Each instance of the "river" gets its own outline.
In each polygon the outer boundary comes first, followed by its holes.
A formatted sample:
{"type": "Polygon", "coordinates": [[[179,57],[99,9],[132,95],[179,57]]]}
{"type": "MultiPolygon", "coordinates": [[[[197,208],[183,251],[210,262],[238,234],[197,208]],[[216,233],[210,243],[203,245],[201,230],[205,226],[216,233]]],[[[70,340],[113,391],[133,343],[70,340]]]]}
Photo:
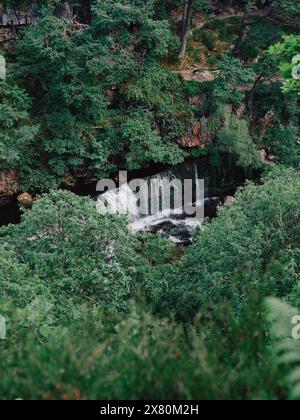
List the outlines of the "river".
{"type": "MultiPolygon", "coordinates": [[[[229,157],[224,156],[218,167],[211,165],[207,159],[194,159],[173,167],[161,167],[155,166],[151,169],[135,171],[128,174],[128,181],[138,178],[144,179],[149,183],[154,179],[159,181],[165,178],[170,180],[175,179],[183,180],[191,178],[195,184],[197,179],[204,179],[205,191],[205,201],[200,205],[204,205],[205,217],[212,218],[216,216],[218,206],[223,204],[226,197],[234,195],[238,187],[243,185],[248,178],[243,170],[232,165],[229,157]]],[[[175,243],[187,245],[191,244],[193,240],[193,235],[199,224],[195,217],[189,217],[183,213],[181,215],[175,214],[170,209],[166,209],[162,212],[160,211],[155,214],[139,216],[135,210],[136,202],[134,195],[130,192],[124,192],[120,195],[119,190],[113,190],[106,194],[111,206],[116,206],[116,200],[122,204],[123,196],[129,200],[129,208],[130,228],[135,232],[158,232],[175,243]]],[[[8,206],[0,208],[0,226],[4,226],[12,223],[20,223],[21,215],[22,214],[16,201],[8,206]]],[[[87,196],[96,197],[96,182],[87,184],[83,182],[75,187],[73,190],[76,194],[87,196]]],[[[257,174],[247,174],[249,178],[254,178],[257,174]]]]}

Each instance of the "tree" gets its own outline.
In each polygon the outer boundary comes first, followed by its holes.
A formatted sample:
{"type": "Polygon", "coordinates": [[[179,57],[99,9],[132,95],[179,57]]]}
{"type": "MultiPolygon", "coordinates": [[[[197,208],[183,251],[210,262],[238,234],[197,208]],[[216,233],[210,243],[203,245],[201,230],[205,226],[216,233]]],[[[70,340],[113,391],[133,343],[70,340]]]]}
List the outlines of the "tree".
{"type": "Polygon", "coordinates": [[[180,36],[181,40],[181,46],[179,54],[179,60],[183,60],[185,56],[190,30],[193,15],[196,11],[201,10],[205,11],[209,10],[209,3],[205,0],[182,0],[182,11],[181,34],[180,36]]]}
{"type": "Polygon", "coordinates": [[[247,25],[247,21],[250,11],[255,7],[256,1],[254,0],[243,0],[242,3],[243,9],[243,13],[242,20],[241,20],[239,32],[238,39],[235,46],[235,50],[234,50],[236,54],[239,54],[243,45],[246,29],[247,25]]]}
{"type": "MultiPolygon", "coordinates": [[[[5,246],[7,252],[11,252],[20,263],[26,261],[25,269],[30,277],[39,279],[49,292],[52,302],[54,297],[59,302],[64,301],[69,305],[90,302],[101,307],[104,311],[125,313],[130,307],[129,301],[131,296],[132,278],[135,272],[134,239],[129,233],[126,219],[117,216],[99,215],[96,209],[96,203],[89,198],[82,198],[68,192],[57,191],[40,197],[36,202],[31,210],[25,213],[21,225],[12,226],[1,232],[2,242],[5,246]]],[[[5,265],[0,268],[2,281],[7,278],[5,265]]],[[[10,287],[7,282],[1,286],[10,287]]],[[[49,294],[44,293],[44,298],[49,294]]]]}
{"type": "Polygon", "coordinates": [[[42,128],[35,150],[35,158],[26,178],[42,188],[46,172],[48,181],[45,189],[58,184],[67,176],[106,176],[114,170],[116,161],[126,168],[126,161],[132,161],[132,143],[122,133],[121,127],[126,126],[132,114],[145,112],[149,117],[144,130],[152,129],[147,141],[151,138],[153,143],[144,147],[145,153],[141,154],[131,167],[152,162],[171,163],[182,161],[185,155],[178,146],[177,139],[184,133],[185,119],[189,112],[187,98],[182,94],[183,88],[177,77],[162,67],[161,63],[174,39],[167,22],[155,19],[154,1],[105,1],[93,4],[93,20],[90,27],[47,15],[41,17],[39,24],[27,30],[16,51],[16,59],[18,63],[18,78],[33,100],[32,115],[42,128]],[[148,147],[153,151],[149,154],[148,147]]]}
{"type": "Polygon", "coordinates": [[[238,40],[237,40],[234,51],[236,55],[240,55],[244,46],[244,43],[248,26],[254,24],[251,22],[249,22],[249,18],[251,11],[255,10],[256,8],[261,7],[266,8],[266,12],[255,24],[265,19],[269,16],[274,14],[275,16],[283,12],[289,16],[295,16],[299,15],[299,7],[291,0],[270,0],[272,1],[264,0],[259,1],[255,0],[244,0],[240,3],[242,3],[243,12],[243,16],[240,25],[238,40]]]}
{"type": "Polygon", "coordinates": [[[279,65],[282,77],[285,79],[283,88],[286,93],[293,95],[300,95],[300,36],[298,35],[285,36],[283,41],[269,48],[269,54],[279,60],[279,65]]]}
{"type": "Polygon", "coordinates": [[[265,297],[271,294],[284,298],[298,288],[299,278],[299,197],[300,179],[298,171],[281,168],[276,168],[265,177],[263,185],[257,186],[251,184],[237,194],[235,203],[229,208],[220,208],[218,218],[201,229],[196,244],[188,252],[186,257],[180,265],[168,278],[168,285],[161,294],[160,299],[162,307],[165,300],[173,303],[179,317],[186,319],[192,319],[198,311],[204,308],[213,308],[227,301],[238,317],[252,295],[253,288],[258,287],[260,295],[265,297]]]}
{"type": "Polygon", "coordinates": [[[237,108],[240,106],[245,97],[245,93],[238,89],[242,86],[253,82],[255,78],[255,74],[251,68],[245,68],[240,60],[229,55],[224,55],[221,62],[219,75],[216,78],[213,83],[212,94],[212,100],[215,107],[222,105],[231,103],[237,108]]]}
{"type": "Polygon", "coordinates": [[[216,145],[220,152],[227,153],[237,158],[237,165],[243,168],[257,168],[261,166],[259,151],[254,142],[251,136],[248,121],[244,119],[240,119],[235,115],[223,109],[222,116],[225,120],[221,129],[218,131],[216,145]]]}
{"type": "Polygon", "coordinates": [[[2,170],[15,168],[18,164],[22,166],[22,161],[26,159],[27,152],[34,144],[38,131],[38,127],[32,124],[30,117],[28,112],[30,108],[31,102],[27,94],[21,89],[19,87],[8,81],[0,80],[0,162],[2,170]]]}

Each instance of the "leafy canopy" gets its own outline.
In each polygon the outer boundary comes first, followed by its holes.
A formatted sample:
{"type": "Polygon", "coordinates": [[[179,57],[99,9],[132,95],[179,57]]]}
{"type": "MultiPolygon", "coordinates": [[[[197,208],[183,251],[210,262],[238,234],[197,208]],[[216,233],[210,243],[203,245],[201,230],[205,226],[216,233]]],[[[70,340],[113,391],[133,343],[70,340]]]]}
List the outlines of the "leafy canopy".
{"type": "Polygon", "coordinates": [[[269,49],[270,54],[278,58],[280,67],[281,74],[284,79],[284,91],[290,94],[300,95],[300,35],[291,35],[284,37],[283,41],[273,46],[269,49]]]}

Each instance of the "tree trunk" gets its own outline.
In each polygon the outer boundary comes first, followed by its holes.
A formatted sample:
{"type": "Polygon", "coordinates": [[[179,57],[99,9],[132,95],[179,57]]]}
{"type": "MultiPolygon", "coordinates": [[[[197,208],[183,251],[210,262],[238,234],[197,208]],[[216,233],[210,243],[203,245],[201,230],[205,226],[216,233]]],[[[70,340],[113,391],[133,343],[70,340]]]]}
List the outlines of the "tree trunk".
{"type": "Polygon", "coordinates": [[[248,14],[248,12],[247,8],[245,8],[243,16],[240,27],[238,40],[235,47],[234,52],[237,55],[239,55],[243,47],[245,34],[246,30],[248,14]]]}
{"type": "Polygon", "coordinates": [[[183,9],[182,20],[181,41],[181,46],[179,56],[179,61],[183,61],[184,58],[186,53],[187,44],[189,36],[190,26],[192,17],[193,7],[193,0],[183,0],[183,9]]]}
{"type": "Polygon", "coordinates": [[[224,2],[222,0],[218,0],[216,3],[215,8],[215,14],[218,15],[222,14],[224,6],[224,2]]]}
{"type": "Polygon", "coordinates": [[[187,0],[182,0],[182,14],[181,31],[181,40],[183,39],[185,27],[186,18],[187,18],[188,9],[189,1],[187,0]]]}
{"type": "Polygon", "coordinates": [[[256,78],[256,79],[251,90],[250,91],[247,96],[246,105],[249,110],[250,110],[252,118],[253,110],[253,102],[254,96],[256,89],[261,81],[264,77],[263,73],[256,78]]]}

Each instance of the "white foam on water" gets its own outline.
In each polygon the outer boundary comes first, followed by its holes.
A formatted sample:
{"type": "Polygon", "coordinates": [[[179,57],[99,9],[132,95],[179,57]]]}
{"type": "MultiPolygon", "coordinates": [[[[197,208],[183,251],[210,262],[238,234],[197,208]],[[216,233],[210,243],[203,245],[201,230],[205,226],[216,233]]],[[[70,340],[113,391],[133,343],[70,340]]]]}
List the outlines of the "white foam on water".
{"type": "Polygon", "coordinates": [[[130,220],[137,220],[140,214],[137,204],[136,196],[126,183],[119,188],[114,190],[111,190],[105,193],[100,197],[102,202],[105,201],[105,205],[109,213],[116,214],[127,214],[130,220]]]}
{"type": "MultiPolygon", "coordinates": [[[[141,214],[138,204],[138,197],[130,188],[128,184],[124,184],[120,188],[106,192],[100,197],[100,209],[104,204],[109,213],[118,214],[127,214],[130,222],[129,227],[133,233],[144,232],[158,231],[165,235],[164,229],[158,227],[161,225],[186,226],[187,230],[190,231],[192,237],[197,228],[201,225],[201,221],[196,217],[184,217],[185,212],[183,208],[173,209],[169,208],[151,215],[145,215],[141,214]]],[[[148,185],[154,180],[159,188],[163,199],[169,198],[170,190],[166,191],[164,181],[167,178],[171,180],[175,177],[170,173],[164,173],[147,179],[148,185]]],[[[178,244],[183,242],[182,240],[172,235],[167,235],[172,242],[178,244]]],[[[193,208],[204,206],[205,200],[200,200],[193,205],[193,208]]],[[[197,169],[195,165],[195,175],[198,179],[197,169]]]]}

